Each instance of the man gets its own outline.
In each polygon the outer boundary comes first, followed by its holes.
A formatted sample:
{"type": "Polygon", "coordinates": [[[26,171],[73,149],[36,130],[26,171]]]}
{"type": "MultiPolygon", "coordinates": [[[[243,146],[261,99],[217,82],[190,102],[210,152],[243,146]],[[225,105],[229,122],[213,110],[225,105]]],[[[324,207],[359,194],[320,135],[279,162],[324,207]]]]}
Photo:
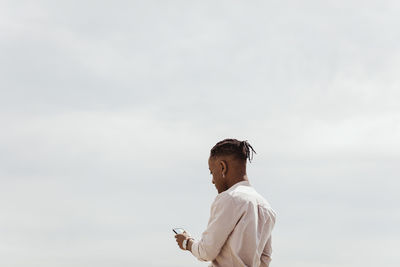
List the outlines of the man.
{"type": "Polygon", "coordinates": [[[217,189],[218,193],[212,205],[207,229],[203,233],[201,239],[197,242],[186,232],[174,236],[180,248],[189,251],[201,261],[211,261],[211,267],[240,267],[244,266],[257,267],[268,267],[271,260],[272,249],[271,244],[271,233],[275,223],[276,214],[266,200],[250,185],[246,172],[246,166],[247,158],[250,162],[255,151],[247,141],[241,141],[234,139],[226,139],[217,143],[211,150],[208,163],[213,183],[217,189]]]}

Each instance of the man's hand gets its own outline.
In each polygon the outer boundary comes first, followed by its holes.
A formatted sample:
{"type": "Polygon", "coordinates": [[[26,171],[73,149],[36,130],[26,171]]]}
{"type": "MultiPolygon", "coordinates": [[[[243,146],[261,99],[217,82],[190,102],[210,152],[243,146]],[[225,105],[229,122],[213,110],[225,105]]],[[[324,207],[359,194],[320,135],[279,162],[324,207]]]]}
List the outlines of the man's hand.
{"type": "Polygon", "coordinates": [[[184,234],[179,234],[175,235],[175,237],[179,247],[183,250],[185,250],[182,246],[183,241],[191,237],[190,236],[185,230],[183,233],[184,234]]]}

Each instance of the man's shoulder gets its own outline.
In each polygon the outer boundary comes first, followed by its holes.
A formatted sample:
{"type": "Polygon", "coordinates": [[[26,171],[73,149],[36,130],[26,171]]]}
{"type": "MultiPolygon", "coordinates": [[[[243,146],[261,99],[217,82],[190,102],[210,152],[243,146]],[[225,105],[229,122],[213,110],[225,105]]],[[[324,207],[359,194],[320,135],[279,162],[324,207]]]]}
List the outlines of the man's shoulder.
{"type": "Polygon", "coordinates": [[[245,196],[240,194],[237,190],[228,190],[230,191],[225,191],[221,193],[216,196],[212,205],[212,206],[217,207],[224,207],[226,208],[230,206],[233,207],[241,205],[249,201],[247,200],[246,200],[245,196]]]}
{"type": "Polygon", "coordinates": [[[260,204],[264,206],[270,206],[267,200],[260,194],[249,184],[242,184],[234,187],[217,195],[214,201],[213,205],[226,205],[227,203],[231,203],[237,205],[241,205],[251,203],[259,205],[260,204]]]}
{"type": "Polygon", "coordinates": [[[218,210],[235,210],[239,212],[247,210],[251,207],[259,207],[271,216],[275,218],[275,212],[272,208],[268,201],[262,196],[251,186],[242,186],[236,188],[233,190],[223,192],[217,195],[212,205],[212,209],[215,213],[218,210]]]}
{"type": "Polygon", "coordinates": [[[257,192],[255,188],[250,185],[248,186],[240,186],[229,192],[229,196],[237,203],[251,203],[255,205],[260,205],[266,207],[270,207],[269,203],[262,195],[257,192]]]}

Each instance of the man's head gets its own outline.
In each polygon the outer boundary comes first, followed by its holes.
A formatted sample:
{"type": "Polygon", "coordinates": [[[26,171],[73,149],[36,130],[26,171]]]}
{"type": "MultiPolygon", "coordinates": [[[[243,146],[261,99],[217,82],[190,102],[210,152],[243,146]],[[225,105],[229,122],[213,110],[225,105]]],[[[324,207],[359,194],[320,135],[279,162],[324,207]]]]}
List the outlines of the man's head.
{"type": "Polygon", "coordinates": [[[226,190],[236,183],[245,180],[246,172],[246,164],[247,158],[250,163],[255,152],[251,145],[246,141],[240,141],[236,139],[226,139],[219,142],[211,149],[208,162],[210,171],[213,177],[212,181],[215,185],[219,193],[220,193],[226,190]]]}

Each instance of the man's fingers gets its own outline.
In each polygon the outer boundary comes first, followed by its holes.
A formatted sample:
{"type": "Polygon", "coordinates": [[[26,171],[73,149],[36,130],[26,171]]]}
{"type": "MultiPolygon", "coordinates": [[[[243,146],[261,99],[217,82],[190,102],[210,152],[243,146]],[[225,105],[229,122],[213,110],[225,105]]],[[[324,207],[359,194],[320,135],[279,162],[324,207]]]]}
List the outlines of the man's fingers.
{"type": "Polygon", "coordinates": [[[187,233],[185,232],[182,234],[176,234],[175,237],[177,243],[180,249],[181,248],[183,251],[184,249],[182,245],[183,245],[182,243],[185,238],[186,240],[186,236],[183,234],[187,233]]]}

